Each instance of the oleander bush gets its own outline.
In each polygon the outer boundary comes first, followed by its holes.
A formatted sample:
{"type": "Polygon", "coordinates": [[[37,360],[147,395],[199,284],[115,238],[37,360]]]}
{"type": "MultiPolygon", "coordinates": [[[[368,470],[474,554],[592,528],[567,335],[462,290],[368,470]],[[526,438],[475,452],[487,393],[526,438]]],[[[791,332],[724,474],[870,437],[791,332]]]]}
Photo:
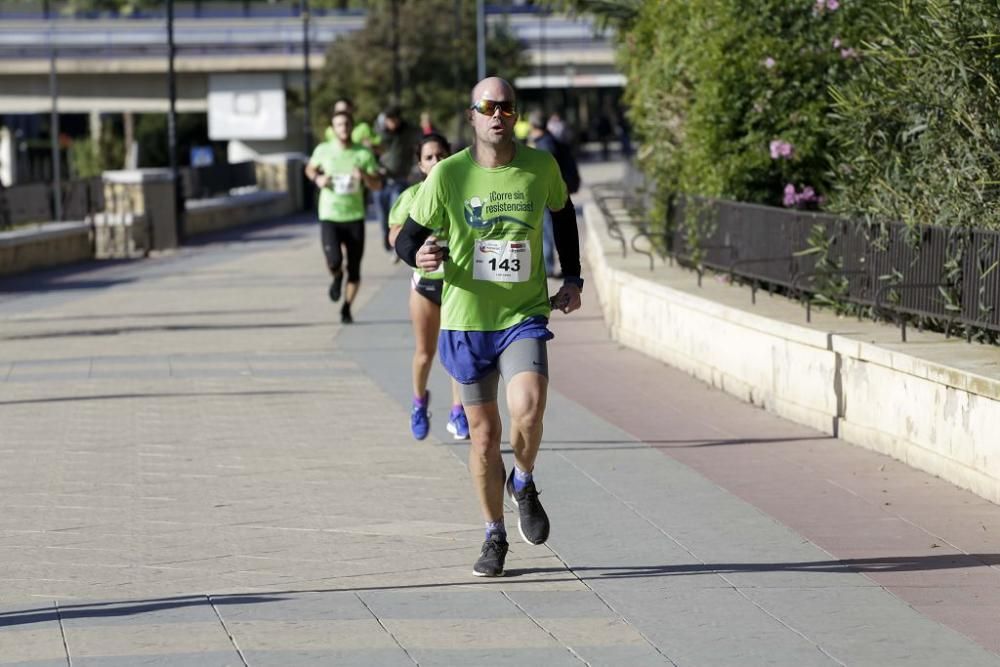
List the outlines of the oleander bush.
{"type": "Polygon", "coordinates": [[[868,28],[858,20],[860,3],[852,0],[756,0],[692,0],[682,3],[663,0],[642,2],[633,21],[621,33],[620,61],[628,79],[626,96],[642,146],[641,161],[661,190],[761,203],[815,208],[821,205],[832,186],[829,159],[832,140],[830,87],[845,84],[858,68],[861,42],[868,28]]]}
{"type": "Polygon", "coordinates": [[[882,0],[860,10],[858,18],[875,26],[875,34],[865,45],[856,72],[832,92],[835,102],[831,125],[835,136],[834,190],[830,209],[875,220],[901,220],[910,225],[929,224],[1000,229],[1000,4],[993,0],[882,0]]]}

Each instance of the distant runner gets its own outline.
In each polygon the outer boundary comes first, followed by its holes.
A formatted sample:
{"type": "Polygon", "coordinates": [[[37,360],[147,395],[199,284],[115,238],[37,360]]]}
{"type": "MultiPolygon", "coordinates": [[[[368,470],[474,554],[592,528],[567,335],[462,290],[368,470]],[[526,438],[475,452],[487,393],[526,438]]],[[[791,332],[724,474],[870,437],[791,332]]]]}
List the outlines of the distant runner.
{"type": "Polygon", "coordinates": [[[363,188],[379,190],[382,183],[374,156],[370,150],[352,142],[353,118],[349,112],[340,110],[332,113],[331,124],[334,137],[317,145],[305,169],[305,173],[320,189],[319,210],[322,244],[328,268],[333,279],[328,292],[332,302],[340,300],[344,273],[343,268],[345,254],[347,267],[347,287],[341,312],[341,321],[347,325],[353,322],[351,307],[359,289],[361,259],[364,251],[365,229],[365,212],[363,188]]]}

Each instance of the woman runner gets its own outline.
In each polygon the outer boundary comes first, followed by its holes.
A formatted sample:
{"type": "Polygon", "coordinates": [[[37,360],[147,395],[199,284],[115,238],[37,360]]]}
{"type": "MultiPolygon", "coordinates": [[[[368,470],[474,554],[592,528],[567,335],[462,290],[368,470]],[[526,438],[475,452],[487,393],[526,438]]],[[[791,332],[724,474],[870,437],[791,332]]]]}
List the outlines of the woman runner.
{"type": "MultiPolygon", "coordinates": [[[[415,439],[422,440],[427,436],[430,426],[429,406],[430,394],[426,387],[430,370],[436,351],[440,321],[441,300],[443,283],[443,267],[433,273],[415,269],[411,281],[412,288],[409,299],[409,308],[415,336],[415,348],[412,364],[412,379],[414,396],[411,414],[411,431],[415,439]]],[[[436,164],[450,155],[450,146],[446,139],[436,132],[422,137],[417,147],[419,169],[426,178],[436,164]]],[[[410,206],[422,185],[422,181],[411,186],[402,193],[390,211],[389,220],[390,230],[389,239],[392,244],[409,214],[410,206]]],[[[457,382],[452,378],[452,406],[446,429],[457,439],[469,439],[469,426],[460,398],[457,382]]]]}

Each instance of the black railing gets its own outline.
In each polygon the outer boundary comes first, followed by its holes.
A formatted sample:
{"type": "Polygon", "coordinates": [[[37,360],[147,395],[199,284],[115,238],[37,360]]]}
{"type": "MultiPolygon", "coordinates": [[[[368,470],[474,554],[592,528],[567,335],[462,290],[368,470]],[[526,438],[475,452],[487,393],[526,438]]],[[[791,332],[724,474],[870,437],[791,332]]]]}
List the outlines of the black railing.
{"type": "MultiPolygon", "coordinates": [[[[661,254],[698,269],[708,268],[751,283],[754,300],[757,288],[781,289],[805,302],[807,319],[811,316],[811,305],[816,295],[823,294],[829,302],[869,307],[875,316],[898,321],[905,341],[907,316],[935,320],[949,333],[955,324],[965,325],[969,338],[974,327],[1000,333],[1000,232],[896,223],[866,224],[834,215],[727,201],[682,197],[671,201],[669,218],[659,232],[661,254]]],[[[638,238],[650,236],[648,190],[637,183],[634,169],[629,170],[623,184],[595,188],[595,197],[609,220],[608,234],[620,242],[624,255],[629,234],[633,249],[638,238]],[[628,216],[633,229],[624,231],[620,216],[613,215],[616,208],[626,204],[645,206],[645,211],[628,216]]]]}
{"type": "Polygon", "coordinates": [[[255,163],[251,161],[246,162],[183,168],[180,173],[185,197],[189,199],[203,199],[228,194],[232,189],[257,185],[255,163]]]}
{"type": "MultiPolygon", "coordinates": [[[[0,189],[0,230],[22,224],[49,222],[56,218],[52,193],[53,185],[49,183],[26,183],[0,189]]],[[[67,220],[82,220],[88,216],[104,209],[104,192],[101,177],[73,180],[62,183],[61,192],[62,219],[67,220]]]]}

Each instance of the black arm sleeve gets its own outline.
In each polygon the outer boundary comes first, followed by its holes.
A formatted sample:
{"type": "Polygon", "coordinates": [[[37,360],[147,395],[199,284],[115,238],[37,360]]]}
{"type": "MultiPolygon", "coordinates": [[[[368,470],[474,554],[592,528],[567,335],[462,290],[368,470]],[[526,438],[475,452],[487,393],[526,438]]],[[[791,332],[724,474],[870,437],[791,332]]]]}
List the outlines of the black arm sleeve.
{"type": "Polygon", "coordinates": [[[412,267],[416,268],[416,254],[420,247],[431,234],[431,230],[421,225],[412,219],[408,217],[401,229],[395,241],[395,252],[405,263],[412,267]]]}
{"type": "Polygon", "coordinates": [[[575,207],[568,196],[565,206],[558,211],[551,213],[554,239],[563,276],[581,276],[579,237],[575,207]]]}

